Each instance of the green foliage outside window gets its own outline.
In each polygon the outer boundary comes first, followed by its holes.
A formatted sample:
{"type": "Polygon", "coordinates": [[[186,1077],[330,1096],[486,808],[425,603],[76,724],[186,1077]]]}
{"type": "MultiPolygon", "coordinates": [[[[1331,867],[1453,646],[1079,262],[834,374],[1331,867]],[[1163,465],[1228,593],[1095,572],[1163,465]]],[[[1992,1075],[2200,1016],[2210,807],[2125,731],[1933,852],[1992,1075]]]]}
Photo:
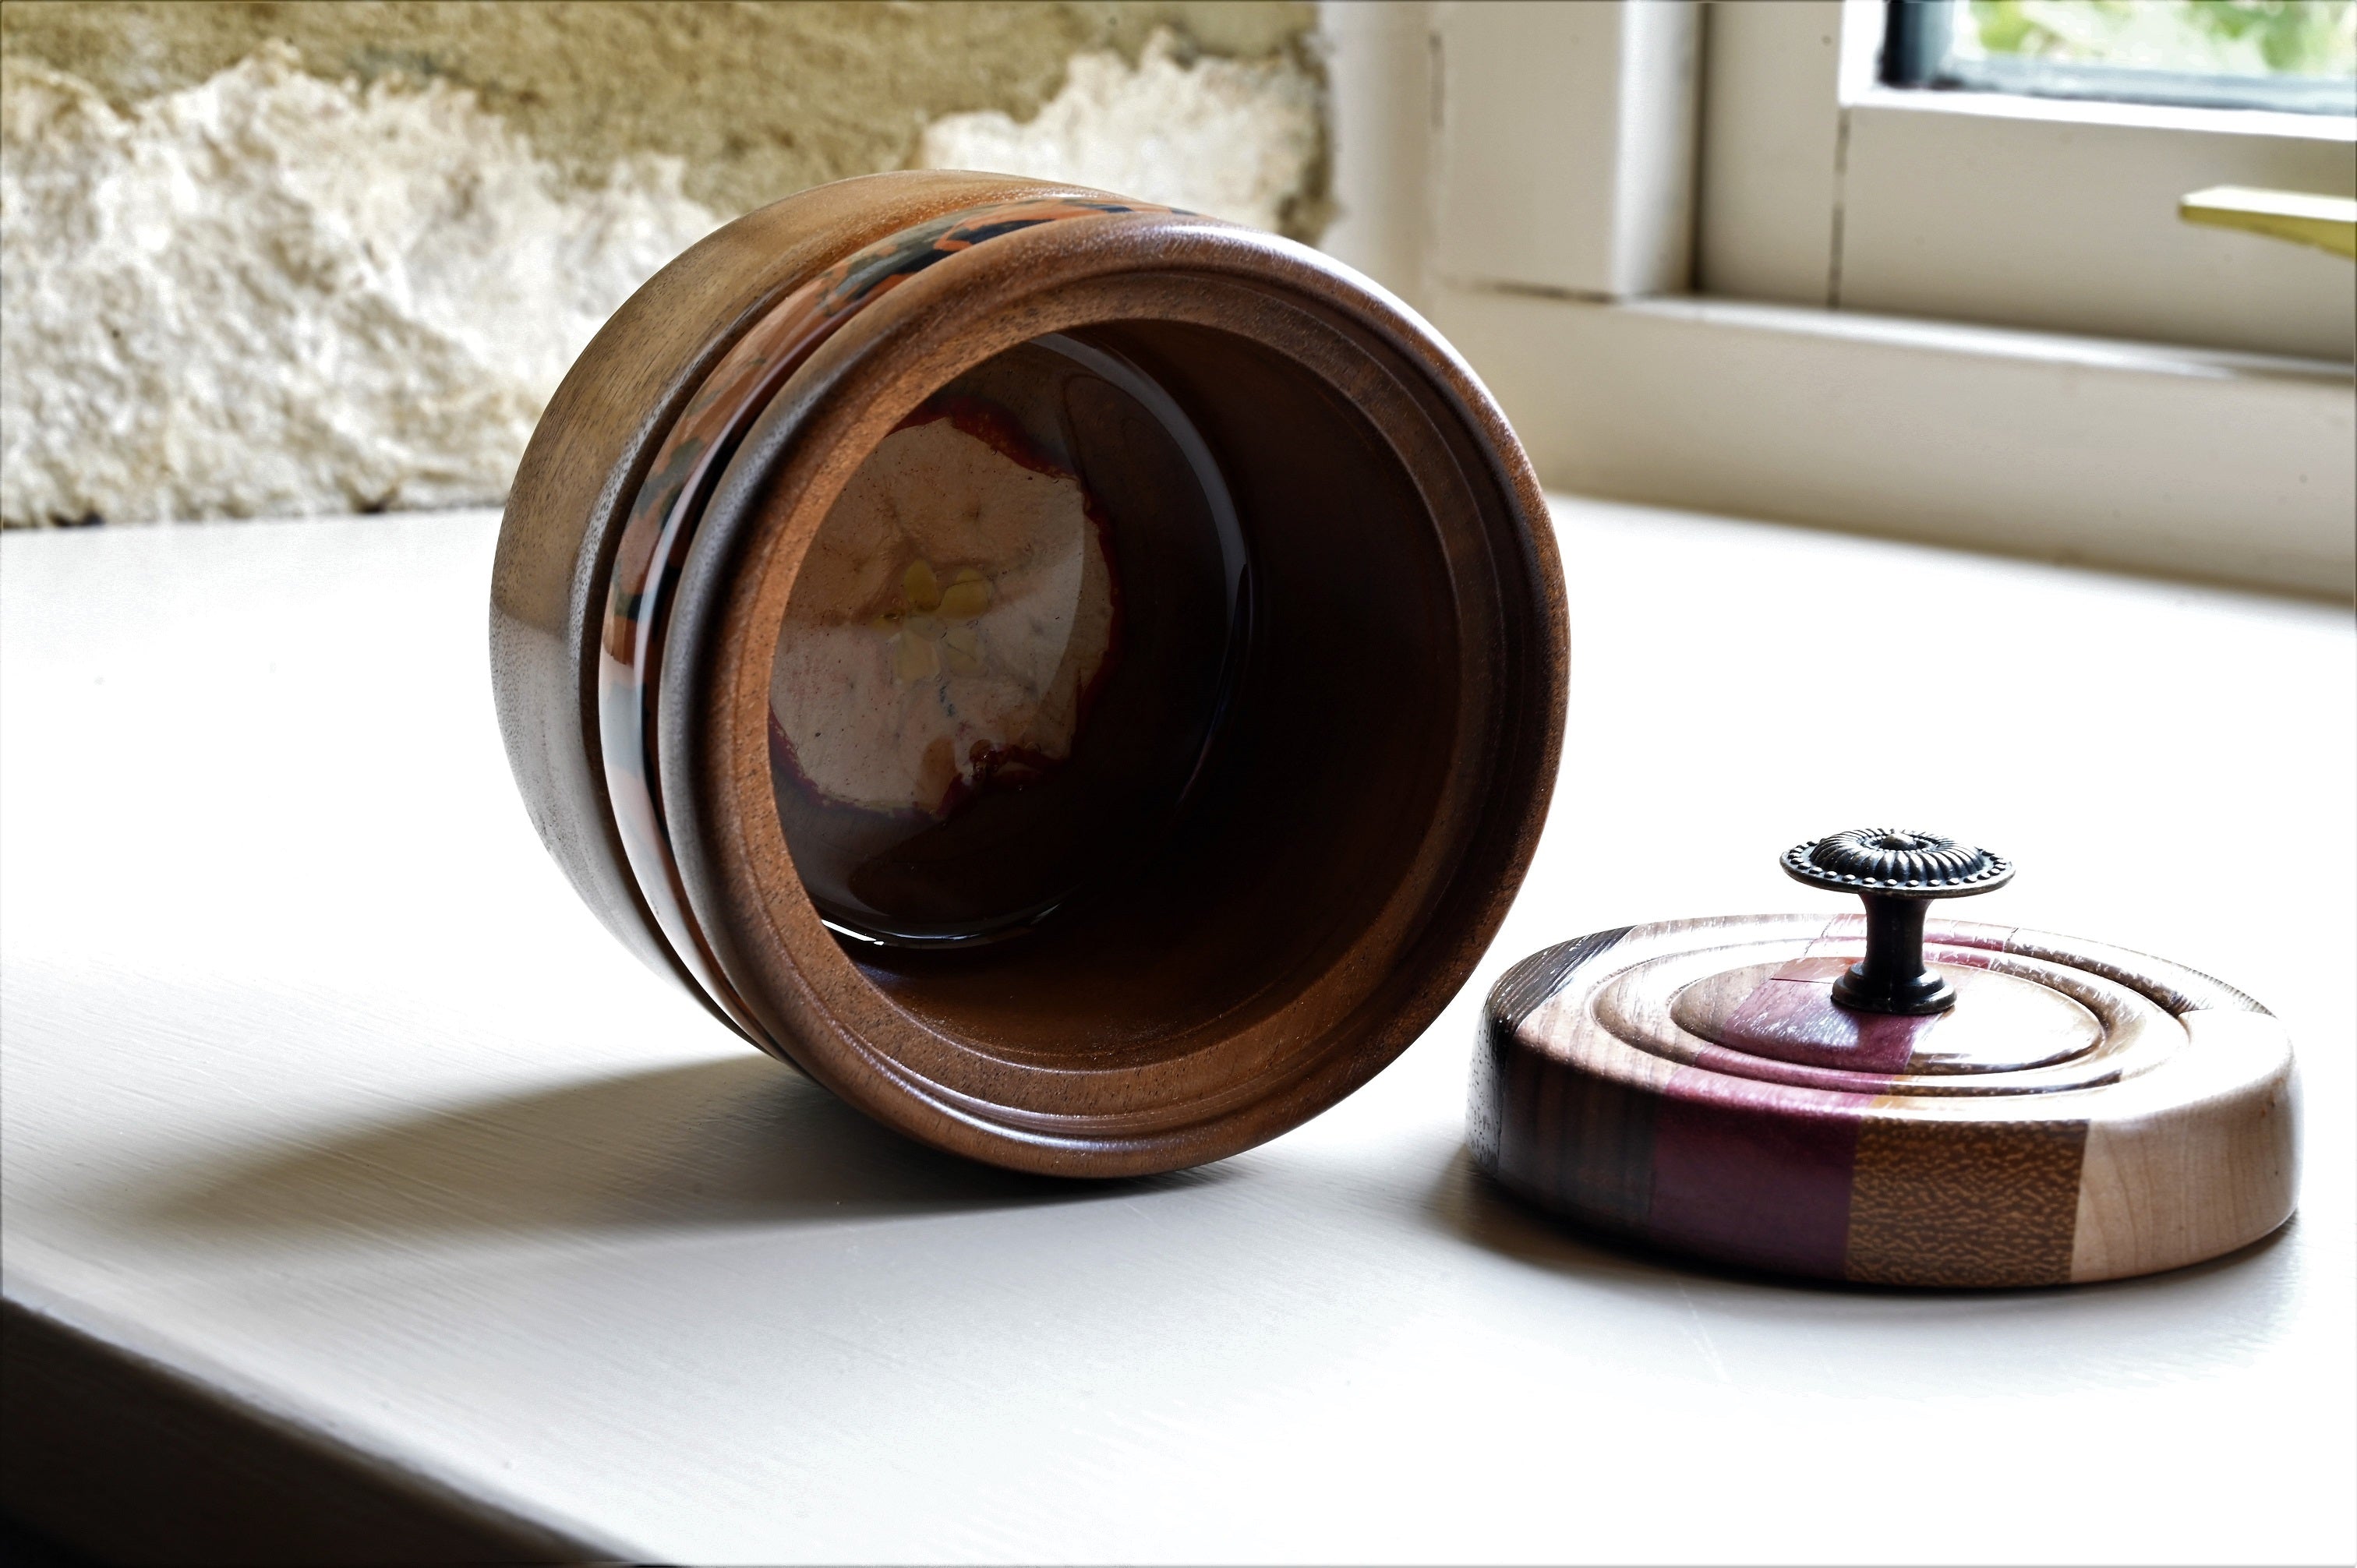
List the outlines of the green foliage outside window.
{"type": "Polygon", "coordinates": [[[2357,0],[1970,0],[1969,9],[1979,47],[1975,53],[2214,74],[2357,77],[2357,0]]]}

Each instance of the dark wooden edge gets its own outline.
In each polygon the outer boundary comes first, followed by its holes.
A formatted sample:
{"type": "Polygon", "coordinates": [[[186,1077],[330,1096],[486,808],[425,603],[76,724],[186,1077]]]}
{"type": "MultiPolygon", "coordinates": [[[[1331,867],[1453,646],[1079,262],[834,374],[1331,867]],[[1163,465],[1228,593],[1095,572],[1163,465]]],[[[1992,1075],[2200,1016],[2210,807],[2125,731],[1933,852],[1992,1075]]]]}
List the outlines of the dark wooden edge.
{"type": "Polygon", "coordinates": [[[1596,932],[1542,950],[1516,962],[1497,979],[1485,1001],[1473,1058],[1468,1101],[1468,1145],[1478,1169],[1499,1177],[1507,1080],[1517,1047],[1516,1034],[1527,1018],[1560,993],[1575,972],[1611,950],[1632,928],[1623,927],[1596,932]]]}
{"type": "Polygon", "coordinates": [[[0,1507],[60,1542],[108,1561],[126,1563],[451,1563],[629,1562],[632,1554],[593,1544],[462,1493],[325,1432],[274,1415],[135,1351],[107,1342],[12,1298],[0,1303],[0,1507]]]}
{"type": "Polygon", "coordinates": [[[1489,1026],[1510,1032],[1520,1027],[1526,1018],[1560,991],[1572,973],[1610,950],[1632,928],[1623,927],[1596,932],[1539,951],[1510,967],[1494,984],[1485,1005],[1489,1026]]]}

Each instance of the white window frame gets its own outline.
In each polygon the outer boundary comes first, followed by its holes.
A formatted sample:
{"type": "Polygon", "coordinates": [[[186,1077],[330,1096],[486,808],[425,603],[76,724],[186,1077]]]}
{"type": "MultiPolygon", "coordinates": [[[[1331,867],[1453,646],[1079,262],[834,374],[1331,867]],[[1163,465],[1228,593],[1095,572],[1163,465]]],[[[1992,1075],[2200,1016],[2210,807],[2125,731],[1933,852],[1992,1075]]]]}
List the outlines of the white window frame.
{"type": "Polygon", "coordinates": [[[1700,287],[1712,294],[2336,360],[2357,360],[2357,295],[2346,262],[2317,251],[2181,223],[2178,198],[2222,184],[2357,198],[2357,119],[2331,115],[2219,110],[1884,88],[1876,79],[1884,9],[1878,0],[1807,0],[1801,4],[1709,5],[1702,104],[1700,287]]]}
{"type": "MultiPolygon", "coordinates": [[[[2072,312],[2065,290],[1970,290],[1978,274],[1939,255],[1910,270],[1892,259],[1938,245],[1927,213],[1957,193],[1909,199],[1912,136],[2014,134],[2023,101],[1961,108],[1891,102],[1870,81],[1880,5],[1837,0],[1636,0],[1630,5],[1335,0],[1328,5],[1340,220],[1327,243],[1431,316],[1497,393],[1550,485],[1598,494],[2348,597],[2357,568],[2357,379],[2347,356],[2259,354],[2218,340],[2285,344],[2282,318],[2182,316],[2161,294],[2176,264],[2158,255],[2144,283],[2103,295],[2111,317],[2072,312]],[[1723,69],[1747,36],[1745,69],[1723,69]]],[[[2253,236],[2177,228],[2173,174],[2161,236],[2233,252],[2217,289],[2304,268],[2357,295],[2348,263],[2253,236]]],[[[2221,183],[2317,185],[2296,161],[2347,144],[2299,134],[2221,183]]],[[[2042,134],[2065,145],[2118,140],[2104,107],[2037,102],[2042,134]]],[[[2257,146],[2247,125],[2215,144],[2236,156],[2257,146]]],[[[2201,129],[2180,122],[2143,139],[2147,150],[2201,129]]],[[[2067,238],[2075,220],[2065,207],[2049,232],[2067,238]]]]}

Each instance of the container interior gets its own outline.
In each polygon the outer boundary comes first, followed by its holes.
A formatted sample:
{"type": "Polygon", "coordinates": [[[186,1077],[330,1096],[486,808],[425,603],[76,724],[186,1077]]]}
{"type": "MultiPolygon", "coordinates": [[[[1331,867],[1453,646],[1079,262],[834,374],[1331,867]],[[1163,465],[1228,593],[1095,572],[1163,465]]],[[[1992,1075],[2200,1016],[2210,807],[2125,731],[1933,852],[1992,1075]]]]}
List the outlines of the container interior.
{"type": "Polygon", "coordinates": [[[1184,1051],[1199,1030],[1230,1036],[1333,968],[1397,891],[1434,824],[1456,743],[1463,682],[1458,593],[1432,516],[1405,467],[1364,413],[1328,381],[1265,345],[1199,325],[1113,323],[1022,345],[959,377],[887,438],[845,491],[798,575],[772,676],[771,753],[780,814],[800,877],[855,963],[898,1004],[933,1026],[1011,1060],[1130,1059],[1184,1051]]]}

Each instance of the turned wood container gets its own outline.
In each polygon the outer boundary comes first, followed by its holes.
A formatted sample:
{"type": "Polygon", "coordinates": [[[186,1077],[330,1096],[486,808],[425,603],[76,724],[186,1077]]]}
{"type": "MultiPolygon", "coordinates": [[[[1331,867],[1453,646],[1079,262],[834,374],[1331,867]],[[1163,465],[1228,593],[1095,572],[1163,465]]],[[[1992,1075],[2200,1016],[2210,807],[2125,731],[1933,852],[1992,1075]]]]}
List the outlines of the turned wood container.
{"type": "Polygon", "coordinates": [[[1468,1138],[1476,1164],[1515,1192],[1584,1226],[1647,1245],[1752,1269],[1893,1286],[1993,1287],[2085,1283],[2172,1269],[2233,1252],[2284,1225],[2298,1201],[2299,1095],[2291,1042],[2281,1022],[2246,994],[2185,966],[2106,944],[2024,929],[1926,918],[1929,903],[2003,885],[2009,864],[1938,836],[1865,829],[1795,848],[1785,862],[1799,880],[1866,897],[1867,914],[1726,917],[1605,930],[1538,952],[1507,972],[1491,993],[1472,1080],[1468,1138]],[[1891,872],[1894,841],[1930,865],[1891,872]]]}
{"type": "Polygon", "coordinates": [[[1097,193],[994,176],[910,172],[840,182],[778,202],[725,227],[662,270],[600,330],[554,397],[515,478],[497,552],[491,638],[498,709],[518,785],[550,852],[617,937],[745,1036],[906,1134],[1008,1167],[1110,1176],[1217,1159],[1282,1132],[1350,1094],[1416,1036],[1465,980],[1499,924],[1533,853],[1558,760],[1567,657],[1559,569],[1530,466],[1484,389],[1423,322],[1347,268],[1271,234],[1097,193]]]}

